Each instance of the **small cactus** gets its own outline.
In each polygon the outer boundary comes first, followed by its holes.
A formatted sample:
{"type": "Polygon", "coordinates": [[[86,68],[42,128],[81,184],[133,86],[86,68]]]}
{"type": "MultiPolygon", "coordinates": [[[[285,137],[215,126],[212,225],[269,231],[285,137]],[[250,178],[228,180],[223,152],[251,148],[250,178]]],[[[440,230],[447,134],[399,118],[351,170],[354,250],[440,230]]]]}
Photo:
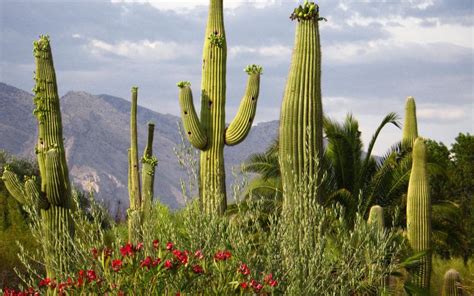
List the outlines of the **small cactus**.
{"type": "Polygon", "coordinates": [[[368,222],[370,224],[374,224],[376,225],[378,229],[383,230],[385,226],[384,219],[384,212],[382,207],[378,205],[373,205],[375,206],[372,206],[369,213],[368,222]]]}
{"type": "Polygon", "coordinates": [[[444,274],[444,279],[442,291],[442,296],[461,296],[463,295],[463,291],[462,291],[460,274],[454,269],[450,269],[444,274]]]}

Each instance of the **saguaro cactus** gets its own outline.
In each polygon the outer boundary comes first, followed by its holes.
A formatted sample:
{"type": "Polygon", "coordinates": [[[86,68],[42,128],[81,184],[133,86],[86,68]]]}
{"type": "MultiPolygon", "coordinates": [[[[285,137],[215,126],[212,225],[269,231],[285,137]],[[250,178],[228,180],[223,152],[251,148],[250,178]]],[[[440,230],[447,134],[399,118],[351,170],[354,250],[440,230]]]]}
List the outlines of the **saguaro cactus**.
{"type": "Polygon", "coordinates": [[[368,222],[369,224],[373,224],[377,225],[377,228],[381,230],[383,230],[385,226],[384,219],[384,214],[383,209],[382,207],[378,205],[373,205],[375,206],[372,206],[369,213],[368,222]]]}
{"type": "Polygon", "coordinates": [[[445,273],[444,278],[442,293],[442,296],[462,296],[463,294],[460,275],[455,269],[450,269],[445,273]]]}
{"type": "Polygon", "coordinates": [[[412,166],[407,195],[407,234],[409,243],[415,252],[427,251],[429,253],[422,258],[422,263],[411,273],[411,282],[421,288],[429,290],[430,281],[431,265],[431,205],[429,185],[427,174],[426,161],[426,148],[423,138],[418,137],[414,143],[412,157],[412,166]]]}
{"type": "Polygon", "coordinates": [[[72,208],[71,187],[69,180],[65,151],[63,141],[61,116],[59,99],[49,37],[41,35],[39,40],[34,42],[34,52],[36,68],[34,94],[35,92],[34,103],[36,107],[34,111],[38,124],[38,136],[36,151],[41,177],[41,184],[39,188],[33,178],[27,179],[25,184],[21,184],[17,176],[6,168],[3,179],[9,192],[21,203],[34,202],[41,209],[41,221],[45,236],[44,245],[47,276],[54,279],[55,275],[54,271],[58,269],[62,273],[67,272],[68,267],[66,255],[70,246],[68,237],[74,235],[74,226],[70,216],[72,208]]]}
{"type": "Polygon", "coordinates": [[[319,7],[312,2],[307,2],[303,5],[296,8],[290,18],[298,21],[292,59],[281,108],[279,135],[279,154],[284,195],[283,209],[291,211],[295,206],[310,202],[318,202],[319,194],[317,188],[319,181],[319,166],[321,157],[323,153],[323,114],[321,96],[321,58],[319,28],[318,22],[322,19],[319,15],[319,7]],[[303,192],[294,193],[302,183],[307,185],[303,192]]]}
{"type": "Polygon", "coordinates": [[[132,87],[132,94],[130,118],[130,132],[131,146],[128,152],[128,182],[130,205],[128,212],[129,242],[135,242],[141,239],[141,227],[144,219],[149,213],[153,199],[154,189],[153,191],[154,182],[155,168],[157,164],[157,159],[152,155],[152,150],[154,131],[154,123],[148,123],[148,135],[147,142],[142,159],[142,185],[140,188],[140,180],[138,156],[137,118],[138,87],[132,87]]]}
{"type": "Polygon", "coordinates": [[[402,143],[402,147],[407,150],[411,150],[415,141],[418,136],[417,122],[416,113],[416,105],[414,97],[410,96],[406,98],[405,113],[405,117],[403,129],[402,143]]]}
{"type": "Polygon", "coordinates": [[[223,16],[223,0],[210,0],[208,19],[204,44],[201,91],[201,112],[199,120],[194,107],[190,83],[184,81],[177,84],[179,88],[179,100],[184,128],[189,140],[194,147],[201,150],[200,161],[200,199],[203,212],[210,214],[222,214],[225,210],[227,205],[225,183],[224,159],[223,154],[224,144],[231,146],[239,143],[244,140],[251,127],[255,114],[259,92],[260,76],[262,72],[262,67],[254,65],[248,66],[245,70],[249,75],[245,94],[241,102],[238,113],[229,126],[225,127],[226,75],[226,63],[227,47],[223,16]]]}

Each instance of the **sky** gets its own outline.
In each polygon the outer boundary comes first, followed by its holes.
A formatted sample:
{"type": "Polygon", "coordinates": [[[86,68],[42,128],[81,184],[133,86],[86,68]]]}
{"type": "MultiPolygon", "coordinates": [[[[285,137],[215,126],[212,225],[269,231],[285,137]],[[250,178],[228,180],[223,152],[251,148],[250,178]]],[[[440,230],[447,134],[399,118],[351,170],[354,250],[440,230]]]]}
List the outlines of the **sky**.
{"type": "MultiPolygon", "coordinates": [[[[327,18],[328,22],[320,22],[322,61],[322,84],[323,108],[326,115],[341,121],[350,112],[358,119],[364,141],[366,145],[383,117],[390,112],[397,112],[402,118],[406,96],[414,96],[417,104],[419,135],[450,145],[459,132],[474,134],[474,2],[470,0],[391,0],[344,1],[327,0],[319,1],[320,15],[327,18]]],[[[129,99],[131,86],[139,86],[139,104],[158,112],[179,115],[176,83],[183,80],[190,81],[193,86],[196,108],[200,107],[198,96],[201,77],[201,64],[208,0],[88,0],[84,1],[0,0],[0,81],[28,91],[33,87],[32,75],[34,68],[31,43],[41,34],[50,34],[60,96],[71,90],[88,92],[94,94],[108,94],[129,99]]],[[[244,91],[247,76],[242,70],[249,64],[261,64],[264,68],[255,123],[278,119],[283,93],[291,59],[296,23],[289,19],[290,12],[302,1],[286,0],[224,0],[226,33],[228,49],[227,74],[226,122],[230,122],[235,114],[244,91]]],[[[401,131],[391,125],[382,131],[374,152],[380,156],[401,137],[401,131]]]]}

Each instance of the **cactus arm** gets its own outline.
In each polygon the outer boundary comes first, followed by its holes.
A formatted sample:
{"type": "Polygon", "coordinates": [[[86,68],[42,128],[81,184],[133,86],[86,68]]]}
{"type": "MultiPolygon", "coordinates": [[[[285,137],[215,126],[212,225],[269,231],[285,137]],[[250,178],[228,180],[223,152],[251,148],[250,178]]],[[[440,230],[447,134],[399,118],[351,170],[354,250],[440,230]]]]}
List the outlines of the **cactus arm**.
{"type": "Polygon", "coordinates": [[[131,185],[130,208],[134,209],[138,209],[141,205],[141,197],[139,176],[138,159],[138,151],[137,128],[137,99],[138,87],[132,87],[132,99],[131,103],[130,124],[131,145],[130,148],[130,169],[131,185]]]}
{"type": "Polygon", "coordinates": [[[60,154],[58,150],[53,148],[49,150],[46,154],[46,162],[45,160],[46,168],[46,196],[50,204],[57,206],[66,206],[66,202],[63,198],[68,191],[68,185],[64,181],[63,183],[64,177],[62,174],[61,162],[60,158],[60,154]]]}
{"type": "Polygon", "coordinates": [[[34,178],[29,178],[25,183],[25,191],[30,201],[31,201],[40,208],[40,209],[45,210],[49,209],[50,205],[44,193],[40,191],[40,189],[36,182],[34,178]]]}
{"type": "Polygon", "coordinates": [[[426,165],[426,147],[423,138],[418,137],[414,143],[412,156],[413,160],[407,195],[407,207],[406,209],[408,241],[415,252],[429,251],[428,253],[422,260],[422,264],[411,274],[411,282],[418,287],[429,290],[431,267],[431,202],[429,192],[429,186],[426,165]]]}
{"type": "Polygon", "coordinates": [[[255,116],[257,106],[257,102],[259,94],[260,80],[260,76],[262,72],[262,67],[255,65],[250,65],[244,70],[249,74],[246,91],[239,107],[237,114],[225,132],[225,144],[229,146],[235,145],[243,141],[251,129],[252,123],[255,116]]]}
{"type": "Polygon", "coordinates": [[[415,99],[411,96],[406,99],[405,112],[405,116],[403,130],[402,142],[402,146],[406,149],[411,150],[415,141],[418,136],[417,122],[416,113],[416,106],[415,99]]]}
{"type": "Polygon", "coordinates": [[[181,114],[185,131],[188,138],[191,144],[196,148],[202,150],[206,149],[207,141],[208,143],[206,133],[201,124],[196,113],[193,101],[192,93],[189,82],[181,82],[177,84],[179,88],[179,102],[181,109],[181,114]]]}
{"type": "Polygon", "coordinates": [[[149,213],[153,201],[154,193],[154,184],[155,168],[158,162],[156,158],[153,155],[153,149],[152,149],[154,133],[154,129],[155,125],[152,123],[148,123],[148,138],[144,153],[142,159],[142,188],[143,200],[142,209],[144,212],[145,216],[149,213]]]}
{"type": "Polygon", "coordinates": [[[8,192],[20,203],[23,204],[26,204],[24,187],[23,185],[16,174],[6,169],[5,170],[2,177],[2,179],[8,192]]]}

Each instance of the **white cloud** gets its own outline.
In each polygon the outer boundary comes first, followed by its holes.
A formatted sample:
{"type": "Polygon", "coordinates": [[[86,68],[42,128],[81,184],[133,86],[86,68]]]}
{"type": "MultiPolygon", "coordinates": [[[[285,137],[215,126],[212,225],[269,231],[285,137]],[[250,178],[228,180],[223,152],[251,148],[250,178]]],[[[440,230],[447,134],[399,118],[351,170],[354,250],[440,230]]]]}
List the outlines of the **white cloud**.
{"type": "Polygon", "coordinates": [[[72,35],[72,38],[77,39],[81,39],[82,37],[80,34],[76,33],[72,35]]]}
{"type": "Polygon", "coordinates": [[[466,115],[465,108],[461,107],[439,105],[427,106],[419,106],[417,110],[417,117],[424,119],[431,119],[439,121],[455,121],[463,119],[466,115]]]}
{"type": "Polygon", "coordinates": [[[172,42],[155,41],[145,40],[134,42],[126,40],[112,44],[98,39],[91,39],[87,45],[88,48],[92,54],[100,57],[104,57],[111,54],[144,61],[151,61],[174,60],[180,57],[193,55],[197,49],[190,45],[185,45],[172,42]]]}
{"type": "MultiPolygon", "coordinates": [[[[176,0],[172,1],[168,0],[111,0],[112,3],[148,3],[154,7],[161,10],[172,10],[178,13],[186,13],[190,12],[193,8],[204,6],[208,6],[210,0],[176,0]]],[[[283,0],[226,0],[224,4],[224,9],[234,9],[244,5],[251,5],[257,8],[262,8],[273,5],[282,3],[283,0]]]]}
{"type": "Polygon", "coordinates": [[[281,45],[274,45],[270,46],[251,47],[245,46],[234,46],[229,48],[229,56],[234,57],[243,54],[253,54],[258,55],[262,57],[269,58],[277,60],[288,60],[291,55],[292,49],[287,46],[281,45]]]}

